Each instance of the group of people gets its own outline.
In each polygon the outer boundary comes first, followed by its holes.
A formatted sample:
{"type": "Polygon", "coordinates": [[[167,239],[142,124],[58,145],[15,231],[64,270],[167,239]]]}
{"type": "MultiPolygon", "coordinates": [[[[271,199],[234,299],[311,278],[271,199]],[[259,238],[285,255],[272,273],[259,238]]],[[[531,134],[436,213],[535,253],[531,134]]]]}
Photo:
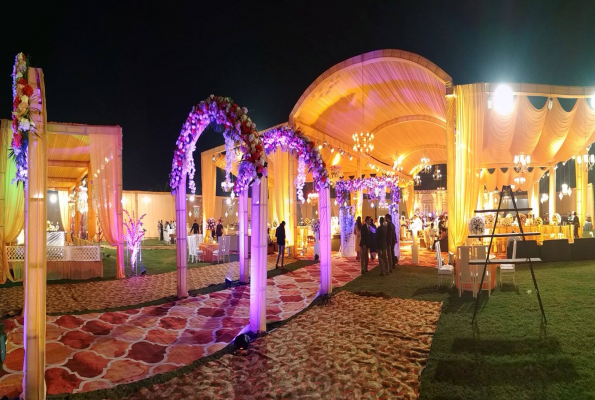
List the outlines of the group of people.
{"type": "Polygon", "coordinates": [[[165,221],[164,225],[163,220],[159,220],[158,223],[159,240],[162,241],[164,240],[164,231],[168,231],[173,230],[175,231],[176,227],[176,222],[174,221],[165,221]]]}
{"type": "Polygon", "coordinates": [[[360,260],[361,272],[363,274],[367,273],[370,258],[374,261],[377,255],[382,277],[392,272],[398,263],[398,259],[395,255],[395,246],[397,242],[395,227],[390,214],[386,214],[384,217],[380,217],[377,227],[372,218],[367,216],[362,224],[362,217],[357,217],[356,223],[354,230],[356,241],[359,245],[359,250],[357,253],[356,260],[360,260]]]}

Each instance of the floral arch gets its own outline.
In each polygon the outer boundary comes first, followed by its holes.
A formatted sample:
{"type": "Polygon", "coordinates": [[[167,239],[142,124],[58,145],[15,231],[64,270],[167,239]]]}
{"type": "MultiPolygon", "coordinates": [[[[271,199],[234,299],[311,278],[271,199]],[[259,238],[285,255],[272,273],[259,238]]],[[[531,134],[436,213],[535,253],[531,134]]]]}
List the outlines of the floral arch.
{"type": "Polygon", "coordinates": [[[319,150],[315,143],[306,137],[302,131],[289,126],[279,126],[264,132],[262,138],[267,156],[273,154],[279,147],[298,158],[298,172],[294,183],[297,191],[298,200],[304,203],[303,189],[307,173],[311,173],[313,178],[315,190],[319,192],[320,248],[320,268],[321,278],[319,294],[324,295],[330,293],[332,289],[331,284],[332,271],[331,264],[331,234],[330,219],[331,215],[330,198],[330,181],[327,169],[319,150]]]}
{"type": "Polygon", "coordinates": [[[266,330],[266,312],[267,206],[267,159],[263,143],[255,125],[247,115],[247,109],[237,105],[231,98],[211,95],[193,107],[183,126],[175,148],[170,177],[171,192],[176,198],[177,272],[177,297],[187,297],[187,240],[186,217],[186,184],[189,177],[188,187],[193,195],[196,189],[194,181],[195,169],[193,154],[196,149],[196,143],[201,134],[209,125],[214,124],[215,130],[223,134],[225,139],[226,159],[226,178],[223,187],[239,196],[240,216],[240,274],[242,281],[247,282],[245,267],[250,264],[250,330],[254,332],[266,330]],[[247,222],[248,188],[252,189],[252,234],[250,262],[248,257],[247,222]],[[231,177],[232,165],[237,162],[234,150],[239,143],[240,155],[237,180],[232,184],[231,177]]]}
{"type": "Polygon", "coordinates": [[[353,247],[348,245],[353,226],[349,224],[354,222],[353,207],[348,205],[350,193],[358,191],[365,191],[368,195],[369,200],[385,200],[386,190],[389,189],[391,194],[391,201],[388,205],[389,214],[392,216],[392,221],[395,226],[397,242],[397,247],[395,253],[398,257],[400,253],[399,232],[399,204],[401,197],[401,190],[398,186],[399,178],[395,176],[377,176],[366,178],[358,178],[350,180],[345,180],[341,179],[335,183],[336,198],[340,206],[341,244],[344,254],[346,247],[350,249],[353,247]]]}

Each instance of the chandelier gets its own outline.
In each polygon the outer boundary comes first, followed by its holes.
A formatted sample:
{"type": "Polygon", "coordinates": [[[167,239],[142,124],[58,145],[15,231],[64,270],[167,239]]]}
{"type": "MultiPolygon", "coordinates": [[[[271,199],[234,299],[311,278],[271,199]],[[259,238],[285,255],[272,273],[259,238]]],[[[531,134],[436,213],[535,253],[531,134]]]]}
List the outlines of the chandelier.
{"type": "Polygon", "coordinates": [[[576,161],[579,167],[582,168],[586,172],[592,170],[595,165],[595,155],[593,154],[589,154],[589,150],[588,148],[582,156],[578,156],[576,157],[576,161]]]}
{"type": "Polygon", "coordinates": [[[413,179],[414,179],[414,185],[416,186],[420,186],[421,184],[421,178],[418,174],[416,175],[415,175],[413,179]]]}
{"type": "Polygon", "coordinates": [[[514,168],[515,172],[523,174],[527,173],[528,171],[529,166],[530,162],[530,155],[525,155],[522,151],[521,153],[514,156],[513,165],[514,163],[514,168]]]}
{"type": "Polygon", "coordinates": [[[441,194],[446,192],[446,189],[443,187],[438,187],[436,190],[437,192],[441,194]]]}
{"type": "Polygon", "coordinates": [[[437,167],[436,167],[433,175],[433,179],[436,181],[440,181],[442,179],[442,175],[440,169],[437,167]]]}
{"type": "Polygon", "coordinates": [[[516,184],[520,186],[524,185],[526,181],[526,178],[522,176],[518,176],[514,178],[515,185],[516,184]]]}
{"type": "Polygon", "coordinates": [[[343,174],[340,165],[335,165],[330,167],[329,176],[331,180],[333,182],[340,178],[343,178],[344,175],[343,174]]]}
{"type": "Polygon", "coordinates": [[[548,201],[549,200],[549,196],[548,195],[544,193],[544,195],[543,193],[540,200],[541,204],[542,204],[548,201]]]}
{"type": "Polygon", "coordinates": [[[362,154],[370,155],[374,148],[373,142],[374,134],[369,132],[364,133],[360,131],[359,135],[357,132],[352,135],[354,142],[353,150],[362,154]]]}
{"type": "Polygon", "coordinates": [[[396,172],[401,172],[403,171],[403,167],[400,159],[398,159],[394,162],[393,166],[393,170],[396,172]]]}
{"type": "Polygon", "coordinates": [[[319,194],[314,192],[312,192],[308,194],[307,199],[307,203],[315,207],[318,205],[319,198],[319,194]]]}
{"type": "Polygon", "coordinates": [[[432,169],[432,167],[430,163],[430,159],[424,154],[424,156],[422,156],[421,161],[420,168],[421,168],[420,172],[423,173],[430,173],[432,169]]]}
{"type": "MultiPolygon", "coordinates": [[[[362,131],[358,134],[356,131],[352,136],[354,143],[353,150],[362,154],[370,155],[374,148],[373,141],[375,135],[371,132],[366,132],[366,134],[362,131]]],[[[364,66],[362,58],[361,73],[361,84],[362,118],[362,130],[365,126],[365,109],[364,86],[364,66]]]]}

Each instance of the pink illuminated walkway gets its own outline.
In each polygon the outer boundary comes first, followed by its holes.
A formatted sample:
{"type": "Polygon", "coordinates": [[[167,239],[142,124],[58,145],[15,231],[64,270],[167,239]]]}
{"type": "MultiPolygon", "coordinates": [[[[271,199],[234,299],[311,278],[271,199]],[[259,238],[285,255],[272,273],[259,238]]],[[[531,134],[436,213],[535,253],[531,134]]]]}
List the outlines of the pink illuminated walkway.
{"type": "MultiPolygon", "coordinates": [[[[48,394],[71,393],[90,391],[136,381],[184,366],[223,348],[248,324],[249,312],[249,285],[160,305],[118,312],[55,316],[48,317],[46,344],[46,378],[48,394]]],[[[309,305],[314,299],[319,288],[319,266],[315,264],[268,280],[267,295],[267,321],[279,321],[289,318],[309,305]]],[[[0,395],[17,396],[21,391],[23,358],[22,335],[22,318],[5,321],[8,338],[8,353],[0,377],[0,395]]],[[[359,263],[351,260],[333,259],[333,287],[340,287],[359,276],[359,263]]]]}

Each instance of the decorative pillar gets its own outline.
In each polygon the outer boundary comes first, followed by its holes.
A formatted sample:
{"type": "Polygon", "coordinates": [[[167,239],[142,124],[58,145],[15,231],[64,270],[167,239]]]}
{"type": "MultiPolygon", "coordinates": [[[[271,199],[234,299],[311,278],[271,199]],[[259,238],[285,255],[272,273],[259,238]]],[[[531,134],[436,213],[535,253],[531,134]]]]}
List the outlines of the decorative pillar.
{"type": "Polygon", "coordinates": [[[588,176],[588,172],[584,172],[583,165],[578,163],[576,159],[575,160],[576,191],[576,212],[579,218],[579,235],[581,235],[582,229],[586,219],[587,211],[587,198],[588,176]]]}
{"type": "Polygon", "coordinates": [[[324,188],[319,193],[319,206],[320,228],[320,286],[319,295],[323,295],[330,294],[332,290],[332,275],[331,252],[331,211],[330,188],[324,188]]]}
{"type": "Polygon", "coordinates": [[[268,198],[267,177],[262,177],[259,184],[253,184],[252,189],[251,234],[251,260],[250,283],[250,321],[249,326],[251,331],[255,333],[266,331],[266,300],[267,278],[267,249],[268,245],[267,232],[267,202],[268,198]]]}
{"type": "MultiPolygon", "coordinates": [[[[123,212],[122,197],[123,199],[122,150],[123,148],[121,130],[119,136],[118,134],[117,153],[116,161],[118,164],[117,171],[119,171],[119,175],[117,178],[116,195],[115,197],[117,217],[117,229],[118,233],[116,253],[117,263],[117,279],[125,278],[125,269],[124,246],[124,235],[123,212]]],[[[138,216],[138,208],[137,210],[137,218],[138,216]]]]}
{"type": "MultiPolygon", "coordinates": [[[[362,191],[361,189],[357,191],[357,201],[356,206],[355,213],[356,219],[359,215],[362,219],[366,218],[362,215],[363,199],[363,189],[362,191]]],[[[357,179],[362,178],[362,177],[361,157],[357,157],[357,172],[356,177],[357,179]]]]}
{"type": "Polygon", "coordinates": [[[449,251],[456,254],[456,233],[457,217],[455,214],[457,191],[455,176],[456,164],[456,141],[455,136],[456,102],[454,96],[447,96],[446,101],[446,139],[447,161],[447,177],[446,187],[450,192],[447,196],[447,213],[449,221],[448,237],[449,251]]]}
{"type": "Polygon", "coordinates": [[[551,219],[552,215],[556,212],[556,170],[551,166],[548,171],[549,171],[549,211],[548,209],[549,214],[548,219],[551,219]]]}
{"type": "Polygon", "coordinates": [[[46,286],[47,262],[46,258],[47,184],[47,145],[45,92],[42,69],[29,68],[28,73],[28,82],[34,89],[38,99],[33,98],[31,110],[32,117],[37,129],[37,134],[30,133],[29,137],[28,154],[28,181],[25,187],[25,261],[24,296],[25,300],[24,309],[24,341],[23,346],[25,351],[23,369],[24,376],[23,387],[23,398],[34,400],[46,399],[45,377],[46,300],[46,286]]]}
{"type": "Polygon", "coordinates": [[[187,175],[183,172],[175,195],[176,213],[176,238],[177,268],[177,297],[180,298],[188,297],[187,284],[187,255],[186,251],[187,247],[186,216],[186,183],[187,175]]]}
{"type": "Polygon", "coordinates": [[[239,229],[239,269],[240,281],[243,283],[248,283],[249,277],[249,266],[250,264],[248,242],[248,194],[246,189],[239,194],[238,205],[239,229]]]}
{"type": "Polygon", "coordinates": [[[288,215],[287,220],[289,234],[287,237],[289,246],[295,246],[295,254],[297,254],[298,245],[297,224],[297,195],[295,185],[294,183],[297,176],[297,163],[298,159],[296,157],[289,155],[289,170],[288,191],[287,195],[289,200],[287,211],[288,215]]]}
{"type": "Polygon", "coordinates": [[[529,199],[529,204],[532,209],[532,213],[534,217],[534,218],[538,216],[539,216],[539,180],[537,180],[534,184],[530,186],[529,199]]]}
{"type": "MultiPolygon", "coordinates": [[[[93,241],[95,237],[96,233],[96,215],[94,207],[93,196],[94,184],[92,178],[92,174],[88,174],[87,182],[88,192],[88,211],[87,215],[88,237],[88,241],[93,241]]],[[[91,167],[89,162],[87,171],[91,171],[91,167]]]]}
{"type": "Polygon", "coordinates": [[[75,184],[75,204],[74,229],[73,236],[77,238],[79,238],[80,229],[81,213],[78,208],[78,189],[81,184],[81,182],[78,178],[75,184]]]}

